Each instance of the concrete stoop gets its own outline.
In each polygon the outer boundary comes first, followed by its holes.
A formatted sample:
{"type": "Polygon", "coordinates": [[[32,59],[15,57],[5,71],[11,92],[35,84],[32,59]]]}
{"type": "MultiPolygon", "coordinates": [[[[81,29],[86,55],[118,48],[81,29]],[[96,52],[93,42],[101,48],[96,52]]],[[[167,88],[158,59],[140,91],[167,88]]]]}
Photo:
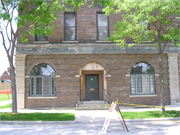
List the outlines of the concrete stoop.
{"type": "Polygon", "coordinates": [[[91,101],[84,101],[79,104],[80,105],[76,104],[76,110],[108,110],[110,106],[106,101],[98,100],[93,100],[91,101]]]}

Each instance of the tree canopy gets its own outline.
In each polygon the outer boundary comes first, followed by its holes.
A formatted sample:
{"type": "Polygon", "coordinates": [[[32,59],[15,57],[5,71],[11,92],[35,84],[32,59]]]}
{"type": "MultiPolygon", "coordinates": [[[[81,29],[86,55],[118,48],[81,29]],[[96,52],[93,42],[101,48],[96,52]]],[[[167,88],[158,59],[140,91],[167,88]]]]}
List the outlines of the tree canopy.
{"type": "MultiPolygon", "coordinates": [[[[108,15],[112,13],[117,14],[122,14],[122,20],[114,24],[114,30],[112,35],[110,39],[117,42],[122,47],[123,47],[128,44],[127,43],[126,41],[128,36],[130,38],[136,43],[141,43],[145,41],[146,36],[148,40],[152,42],[159,40],[162,42],[171,42],[175,44],[176,45],[180,46],[180,39],[179,41],[180,35],[180,1],[178,0],[116,0],[108,2],[104,1],[104,7],[106,7],[102,10],[108,15]]],[[[159,44],[154,44],[155,47],[159,44]]],[[[129,46],[133,45],[135,44],[129,44],[131,45],[129,46]]]]}

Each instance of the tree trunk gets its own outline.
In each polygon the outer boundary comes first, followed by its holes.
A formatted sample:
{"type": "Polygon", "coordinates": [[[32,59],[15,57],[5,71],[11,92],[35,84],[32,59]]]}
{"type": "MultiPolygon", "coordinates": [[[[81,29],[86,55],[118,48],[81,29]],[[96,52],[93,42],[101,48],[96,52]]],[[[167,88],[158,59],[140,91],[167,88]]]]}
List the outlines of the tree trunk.
{"type": "Polygon", "coordinates": [[[163,66],[163,53],[161,45],[160,36],[160,31],[158,31],[158,40],[159,54],[159,61],[160,59],[159,64],[159,73],[160,87],[159,96],[160,94],[160,101],[161,109],[161,113],[165,113],[165,109],[164,94],[164,80],[163,69],[164,71],[163,66]]]}
{"type": "Polygon", "coordinates": [[[162,109],[161,107],[161,113],[165,113],[165,109],[164,94],[164,82],[163,67],[163,53],[160,53],[159,55],[160,59],[159,66],[159,72],[160,86],[160,101],[162,109]]]}
{"type": "Polygon", "coordinates": [[[16,85],[15,70],[13,63],[13,57],[9,57],[10,72],[11,83],[12,95],[12,113],[17,113],[17,98],[16,85]]]}

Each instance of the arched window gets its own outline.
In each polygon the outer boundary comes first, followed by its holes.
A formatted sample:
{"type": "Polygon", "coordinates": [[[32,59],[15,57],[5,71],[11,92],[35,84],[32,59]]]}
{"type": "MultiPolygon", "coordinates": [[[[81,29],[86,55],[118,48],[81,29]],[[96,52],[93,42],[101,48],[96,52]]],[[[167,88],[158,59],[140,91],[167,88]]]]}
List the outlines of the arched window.
{"type": "Polygon", "coordinates": [[[55,72],[53,68],[49,65],[44,63],[41,63],[37,65],[33,67],[33,68],[30,73],[30,96],[54,96],[55,94],[55,72]]]}
{"type": "Polygon", "coordinates": [[[141,62],[142,63],[138,63],[132,67],[131,72],[131,94],[155,94],[155,86],[154,71],[153,69],[149,64],[141,62]]]}

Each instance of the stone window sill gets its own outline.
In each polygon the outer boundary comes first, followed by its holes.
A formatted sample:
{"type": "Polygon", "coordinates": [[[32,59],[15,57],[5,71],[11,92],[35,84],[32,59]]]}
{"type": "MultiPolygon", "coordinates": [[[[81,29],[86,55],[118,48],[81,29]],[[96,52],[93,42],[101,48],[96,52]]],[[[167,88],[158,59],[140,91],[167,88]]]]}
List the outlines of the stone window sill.
{"type": "Polygon", "coordinates": [[[32,43],[36,44],[34,43],[41,44],[49,43],[49,41],[35,41],[32,43]]]}
{"type": "Polygon", "coordinates": [[[155,94],[153,95],[129,95],[129,97],[155,97],[159,96],[155,94]]]}
{"type": "Polygon", "coordinates": [[[111,43],[113,41],[104,41],[103,41],[98,40],[94,42],[98,43],[111,43]]]}
{"type": "Polygon", "coordinates": [[[57,97],[29,97],[26,99],[57,99],[57,97]]]}
{"type": "Polygon", "coordinates": [[[79,43],[79,41],[62,41],[62,43],[79,43]]]}

